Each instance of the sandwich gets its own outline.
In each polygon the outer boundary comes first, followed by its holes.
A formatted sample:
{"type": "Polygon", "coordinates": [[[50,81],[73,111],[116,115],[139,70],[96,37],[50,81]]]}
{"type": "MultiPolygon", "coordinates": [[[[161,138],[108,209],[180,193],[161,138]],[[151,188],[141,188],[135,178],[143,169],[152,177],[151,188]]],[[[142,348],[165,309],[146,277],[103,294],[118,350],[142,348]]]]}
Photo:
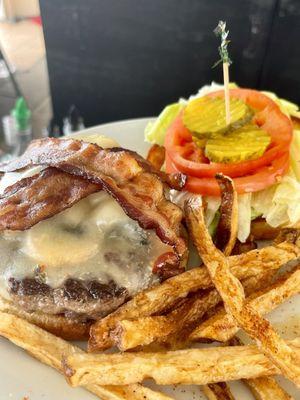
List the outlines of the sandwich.
{"type": "Polygon", "coordinates": [[[186,265],[188,253],[182,221],[182,210],[167,199],[170,188],[179,190],[185,185],[185,177],[180,173],[167,175],[163,172],[155,170],[149,163],[136,153],[120,148],[117,143],[108,138],[95,135],[91,137],[63,139],[47,138],[33,141],[22,156],[0,166],[2,177],[0,183],[0,245],[1,251],[0,298],[0,309],[20,316],[59,336],[69,339],[79,339],[87,335],[90,324],[107,315],[137,293],[183,271],[186,265]]]}
{"type": "Polygon", "coordinates": [[[245,242],[251,238],[260,239],[273,239],[282,227],[300,227],[300,113],[297,105],[279,98],[273,93],[241,88],[234,84],[229,84],[230,108],[230,124],[226,124],[224,86],[213,83],[200,89],[198,93],[188,99],[181,99],[176,103],[167,106],[156,120],[150,122],[145,129],[145,137],[148,142],[165,147],[165,163],[163,167],[167,173],[181,172],[187,175],[187,181],[184,191],[179,193],[175,190],[171,192],[172,201],[182,206],[184,201],[191,197],[200,197],[205,208],[206,222],[213,236],[220,214],[220,189],[214,175],[221,173],[232,178],[238,197],[239,214],[238,229],[238,238],[240,242],[245,242]]]}

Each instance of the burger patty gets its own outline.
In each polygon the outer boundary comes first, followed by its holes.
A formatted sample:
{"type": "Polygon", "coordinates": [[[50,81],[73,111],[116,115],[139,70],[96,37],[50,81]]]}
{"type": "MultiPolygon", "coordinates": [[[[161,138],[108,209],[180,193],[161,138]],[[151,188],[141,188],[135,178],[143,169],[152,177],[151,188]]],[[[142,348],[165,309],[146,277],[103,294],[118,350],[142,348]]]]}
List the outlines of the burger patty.
{"type": "Polygon", "coordinates": [[[113,280],[106,284],[94,280],[84,281],[71,278],[67,279],[59,288],[53,288],[39,279],[29,277],[19,280],[12,277],[9,280],[9,290],[11,299],[25,310],[30,312],[42,309],[44,313],[51,314],[63,314],[69,318],[75,318],[83,321],[90,320],[96,320],[108,314],[116,309],[128,299],[128,292],[126,288],[117,286],[113,280]]]}

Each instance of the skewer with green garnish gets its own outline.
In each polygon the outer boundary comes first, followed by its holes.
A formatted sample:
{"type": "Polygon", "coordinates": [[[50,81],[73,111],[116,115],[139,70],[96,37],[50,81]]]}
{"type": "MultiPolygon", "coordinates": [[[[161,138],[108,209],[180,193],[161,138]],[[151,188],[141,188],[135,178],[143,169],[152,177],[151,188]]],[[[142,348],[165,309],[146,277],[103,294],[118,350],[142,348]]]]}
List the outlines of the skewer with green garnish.
{"type": "Polygon", "coordinates": [[[215,63],[213,67],[215,67],[221,63],[223,64],[223,75],[224,85],[225,101],[226,123],[228,126],[230,123],[230,108],[229,85],[229,66],[232,62],[229,56],[228,49],[228,44],[231,42],[228,40],[229,30],[226,31],[226,22],[220,20],[217,26],[214,31],[215,35],[221,38],[221,44],[218,48],[220,59],[215,63]]]}

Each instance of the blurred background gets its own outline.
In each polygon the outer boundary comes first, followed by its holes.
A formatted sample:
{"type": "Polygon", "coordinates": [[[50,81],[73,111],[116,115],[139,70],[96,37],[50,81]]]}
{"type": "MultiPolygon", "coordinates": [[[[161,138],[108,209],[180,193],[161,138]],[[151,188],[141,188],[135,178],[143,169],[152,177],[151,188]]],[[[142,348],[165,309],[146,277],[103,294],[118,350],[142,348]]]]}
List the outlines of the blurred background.
{"type": "MultiPolygon", "coordinates": [[[[219,43],[212,32],[220,19],[226,20],[230,31],[230,51],[233,64],[230,69],[231,80],[242,86],[269,90],[300,104],[300,0],[84,0],[0,0],[0,117],[15,115],[19,116],[20,128],[30,128],[32,136],[58,135],[62,132],[65,118],[65,129],[89,126],[109,121],[157,115],[166,104],[196,92],[201,86],[212,81],[222,82],[222,68],[210,68],[218,58],[217,47],[219,43]],[[15,104],[18,97],[24,98],[26,103],[15,104]]],[[[5,135],[10,135],[10,118],[1,124],[0,133],[2,142],[5,135]]]]}

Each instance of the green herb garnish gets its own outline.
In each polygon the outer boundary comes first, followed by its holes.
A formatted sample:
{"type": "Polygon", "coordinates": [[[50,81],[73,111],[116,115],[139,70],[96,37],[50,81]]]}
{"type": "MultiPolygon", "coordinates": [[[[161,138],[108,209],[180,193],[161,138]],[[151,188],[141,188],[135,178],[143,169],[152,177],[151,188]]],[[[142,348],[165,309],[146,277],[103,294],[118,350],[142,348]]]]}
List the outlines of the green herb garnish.
{"type": "Polygon", "coordinates": [[[217,26],[214,30],[214,32],[217,37],[221,37],[221,44],[218,48],[218,53],[219,51],[220,58],[213,66],[213,68],[220,64],[221,63],[227,63],[228,65],[232,64],[232,62],[229,56],[228,49],[228,45],[231,41],[226,38],[228,38],[229,30],[226,31],[226,22],[220,20],[217,26]]]}

